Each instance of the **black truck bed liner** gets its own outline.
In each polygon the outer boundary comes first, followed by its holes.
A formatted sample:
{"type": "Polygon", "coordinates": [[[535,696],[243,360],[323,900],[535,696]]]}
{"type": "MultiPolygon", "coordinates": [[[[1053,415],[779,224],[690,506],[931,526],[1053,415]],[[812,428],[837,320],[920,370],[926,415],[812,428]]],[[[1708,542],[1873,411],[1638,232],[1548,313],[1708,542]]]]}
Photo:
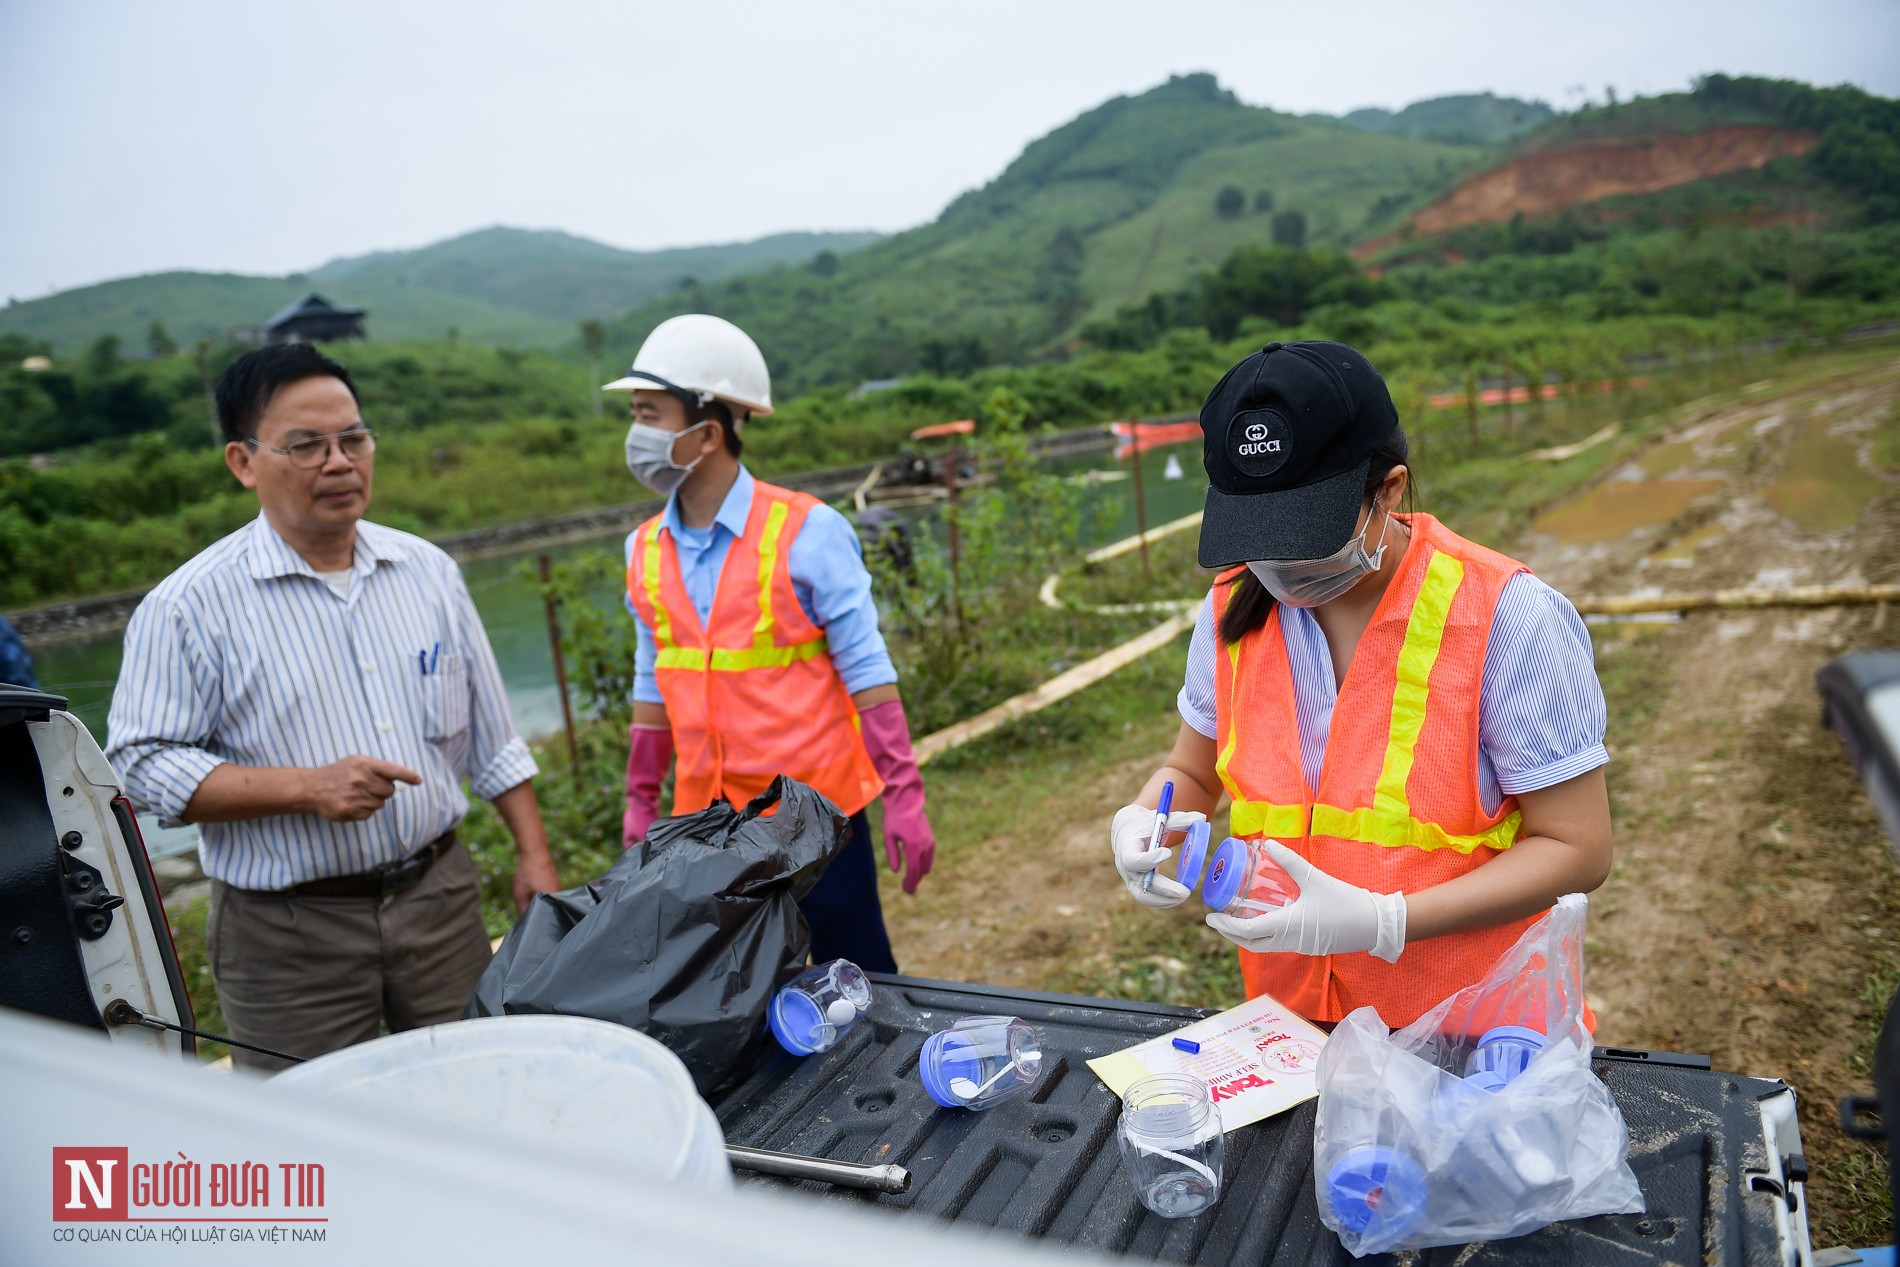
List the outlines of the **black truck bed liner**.
{"type": "MultiPolygon", "coordinates": [[[[913,1187],[904,1195],[877,1195],[740,1173],[741,1181],[805,1188],[813,1198],[887,1207],[1095,1250],[1185,1263],[1332,1264],[1354,1261],[1319,1219],[1312,1175],[1313,1104],[1228,1135],[1222,1200],[1199,1218],[1169,1221],[1144,1211],[1124,1175],[1114,1135],[1120,1102],[1085,1065],[1087,1060],[1177,1028],[1209,1013],[1187,1008],[1043,994],[896,977],[877,977],[874,1008],[837,1049],[800,1061],[767,1040],[754,1073],[713,1103],[729,1143],[870,1164],[897,1162],[913,1171],[913,1187]],[[1045,1048],[1045,1074],[1031,1093],[981,1113],[937,1109],[915,1078],[922,1039],[960,1016],[985,1013],[1019,1015],[1037,1027],[1045,1048]]],[[[1796,1262],[1785,1211],[1805,1200],[1804,1189],[1784,1190],[1763,1123],[1762,1104],[1789,1095],[1785,1083],[1708,1071],[1695,1060],[1601,1058],[1594,1065],[1611,1089],[1631,1130],[1631,1162],[1648,1204],[1647,1214],[1580,1219],[1507,1242],[1429,1250],[1411,1260],[1424,1264],[1680,1264],[1690,1266],[1796,1262]]],[[[1798,1240],[1806,1253],[1804,1218],[1798,1240]]]]}

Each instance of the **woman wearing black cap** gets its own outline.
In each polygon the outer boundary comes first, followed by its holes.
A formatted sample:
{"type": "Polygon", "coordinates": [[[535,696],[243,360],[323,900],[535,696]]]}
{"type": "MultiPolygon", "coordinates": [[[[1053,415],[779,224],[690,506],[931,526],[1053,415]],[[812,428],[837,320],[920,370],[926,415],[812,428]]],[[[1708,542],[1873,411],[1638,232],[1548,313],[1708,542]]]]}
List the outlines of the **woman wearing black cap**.
{"type": "Polygon", "coordinates": [[[1223,569],[1199,615],[1179,704],[1184,720],[1171,756],[1111,828],[1116,866],[1137,902],[1172,907],[1189,892],[1155,870],[1169,855],[1149,842],[1163,783],[1175,784],[1171,834],[1212,812],[1223,790],[1233,798],[1233,834],[1261,838],[1300,890],[1288,905],[1247,919],[1212,913],[1208,924],[1238,945],[1249,994],[1268,993],[1315,1021],[1337,1021],[1359,1006],[1374,1005],[1388,1024],[1401,1027],[1475,980],[1563,893],[1594,890],[1608,874],[1613,840],[1603,772],[1605,709],[1586,631],[1573,606],[1517,562],[1456,535],[1429,515],[1397,513],[1409,481],[1407,441],[1382,378],[1353,348],[1319,341],[1268,345],[1227,372],[1202,407],[1208,491],[1199,549],[1201,566],[1223,569]]]}

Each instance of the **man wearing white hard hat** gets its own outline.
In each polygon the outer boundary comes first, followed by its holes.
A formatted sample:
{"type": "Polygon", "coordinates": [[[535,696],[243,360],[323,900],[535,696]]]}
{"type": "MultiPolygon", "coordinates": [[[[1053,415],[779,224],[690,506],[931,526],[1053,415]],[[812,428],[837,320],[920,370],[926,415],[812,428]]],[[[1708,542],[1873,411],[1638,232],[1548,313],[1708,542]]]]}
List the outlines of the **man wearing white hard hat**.
{"type": "Polygon", "coordinates": [[[721,797],[741,807],[783,773],[817,788],[852,819],[852,840],[801,905],[812,931],[814,961],[843,957],[870,971],[896,971],[879,903],[865,806],[882,795],[886,857],[910,894],[931,868],[935,845],[905,716],[856,535],[845,517],[814,497],[757,481],[740,461],[747,419],[771,413],[769,373],[759,348],[742,330],[718,317],[693,313],[669,319],[648,335],[627,375],[604,387],[632,393],[626,456],[632,474],[668,499],[664,511],[632,532],[627,541],[628,604],[638,623],[638,643],[623,844],[640,842],[656,815],[664,775],[675,768],[674,813],[693,812],[721,797]]]}

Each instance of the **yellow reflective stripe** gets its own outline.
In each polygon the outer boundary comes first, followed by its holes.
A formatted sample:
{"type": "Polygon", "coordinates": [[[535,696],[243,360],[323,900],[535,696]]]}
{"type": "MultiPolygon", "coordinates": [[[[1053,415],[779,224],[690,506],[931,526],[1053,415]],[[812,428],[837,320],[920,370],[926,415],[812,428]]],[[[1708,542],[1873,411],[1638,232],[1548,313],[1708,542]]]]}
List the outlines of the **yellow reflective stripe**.
{"type": "Polygon", "coordinates": [[[669,649],[677,649],[669,617],[663,601],[661,580],[662,556],[656,523],[651,521],[642,529],[645,533],[643,569],[643,583],[649,603],[654,612],[654,634],[656,646],[663,652],[669,649]]]}
{"type": "Polygon", "coordinates": [[[827,641],[822,636],[814,641],[787,647],[766,646],[743,649],[715,649],[712,654],[712,668],[716,671],[740,671],[768,668],[780,668],[811,659],[827,651],[827,641]]]}
{"type": "Polygon", "coordinates": [[[1453,835],[1436,824],[1420,821],[1405,813],[1386,813],[1375,808],[1350,811],[1319,803],[1313,809],[1312,834],[1384,847],[1409,847],[1427,851],[1450,849],[1466,855],[1481,847],[1502,850],[1511,847],[1517,837],[1522,821],[1522,814],[1516,811],[1487,831],[1473,835],[1453,835]]]}
{"type": "Polygon", "coordinates": [[[1301,805],[1284,805],[1235,799],[1230,809],[1230,831],[1237,836],[1263,835],[1279,839],[1303,839],[1307,834],[1305,807],[1301,805]]]}
{"type": "Polygon", "coordinates": [[[761,538],[758,571],[759,601],[760,611],[753,635],[753,648],[758,651],[773,649],[774,612],[773,607],[773,579],[778,560],[779,542],[789,509],[786,503],[777,501],[771,504],[761,538]]]}
{"type": "Polygon", "coordinates": [[[1224,701],[1227,706],[1224,711],[1229,720],[1227,741],[1217,756],[1216,768],[1217,776],[1232,795],[1235,786],[1229,776],[1229,766],[1236,748],[1238,732],[1238,720],[1234,706],[1238,696],[1239,651],[1238,644],[1229,644],[1226,649],[1230,663],[1228,698],[1224,701]]]}
{"type": "Polygon", "coordinates": [[[1450,607],[1464,576],[1463,563],[1441,551],[1435,553],[1411,612],[1399,658],[1388,741],[1372,807],[1381,819],[1411,818],[1407,784],[1414,765],[1415,751],[1427,714],[1430,675],[1438,657],[1450,607]]]}
{"type": "MultiPolygon", "coordinates": [[[[735,649],[713,649],[709,667],[714,671],[745,671],[755,669],[786,667],[827,653],[828,645],[824,636],[790,647],[754,647],[735,649]]],[[[688,647],[671,647],[657,650],[656,669],[704,672],[708,667],[707,653],[701,649],[688,647]]]]}

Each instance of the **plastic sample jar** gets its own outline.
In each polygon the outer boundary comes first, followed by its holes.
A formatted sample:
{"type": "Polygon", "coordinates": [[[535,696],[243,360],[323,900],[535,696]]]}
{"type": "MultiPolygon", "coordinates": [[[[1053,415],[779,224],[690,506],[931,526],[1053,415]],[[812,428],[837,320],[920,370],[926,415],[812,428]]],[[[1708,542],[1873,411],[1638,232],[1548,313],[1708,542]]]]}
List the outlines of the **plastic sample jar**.
{"type": "Polygon", "coordinates": [[[1546,1034],[1525,1026],[1505,1025],[1490,1029],[1481,1036],[1475,1049],[1466,1060],[1466,1079],[1493,1090],[1509,1082],[1524,1072],[1533,1058],[1546,1044],[1546,1034]]]}
{"type": "Polygon", "coordinates": [[[795,1055],[805,1056],[829,1050],[871,1005],[871,986],[862,970],[848,960],[836,959],[810,967],[783,986],[773,998],[767,1012],[771,1031],[783,1048],[795,1055]]]}
{"type": "Polygon", "coordinates": [[[924,1040],[918,1067],[920,1083],[936,1103],[947,1108],[986,1109],[1033,1086],[1042,1072],[1042,1051],[1036,1031],[1024,1021],[1010,1016],[969,1016],[924,1040]]]}
{"type": "Polygon", "coordinates": [[[1143,1078],[1130,1086],[1124,1096],[1116,1135],[1126,1170],[1143,1206],[1167,1219],[1197,1215],[1215,1204],[1220,1194],[1224,1143],[1221,1120],[1204,1082],[1189,1075],[1165,1074],[1143,1078]]]}
{"type": "Polygon", "coordinates": [[[1377,1221],[1379,1240],[1400,1236],[1421,1221],[1425,1211],[1427,1192],[1424,1173],[1410,1157],[1390,1148],[1371,1146],[1351,1150],[1330,1168],[1324,1184],[1324,1197],[1342,1227],[1361,1236],[1377,1221]]]}
{"type": "Polygon", "coordinates": [[[1248,841],[1228,836],[1213,853],[1207,864],[1202,899],[1209,908],[1217,912],[1244,917],[1261,914],[1285,906],[1297,898],[1299,890],[1288,873],[1267,852],[1264,841],[1248,841]]]}

